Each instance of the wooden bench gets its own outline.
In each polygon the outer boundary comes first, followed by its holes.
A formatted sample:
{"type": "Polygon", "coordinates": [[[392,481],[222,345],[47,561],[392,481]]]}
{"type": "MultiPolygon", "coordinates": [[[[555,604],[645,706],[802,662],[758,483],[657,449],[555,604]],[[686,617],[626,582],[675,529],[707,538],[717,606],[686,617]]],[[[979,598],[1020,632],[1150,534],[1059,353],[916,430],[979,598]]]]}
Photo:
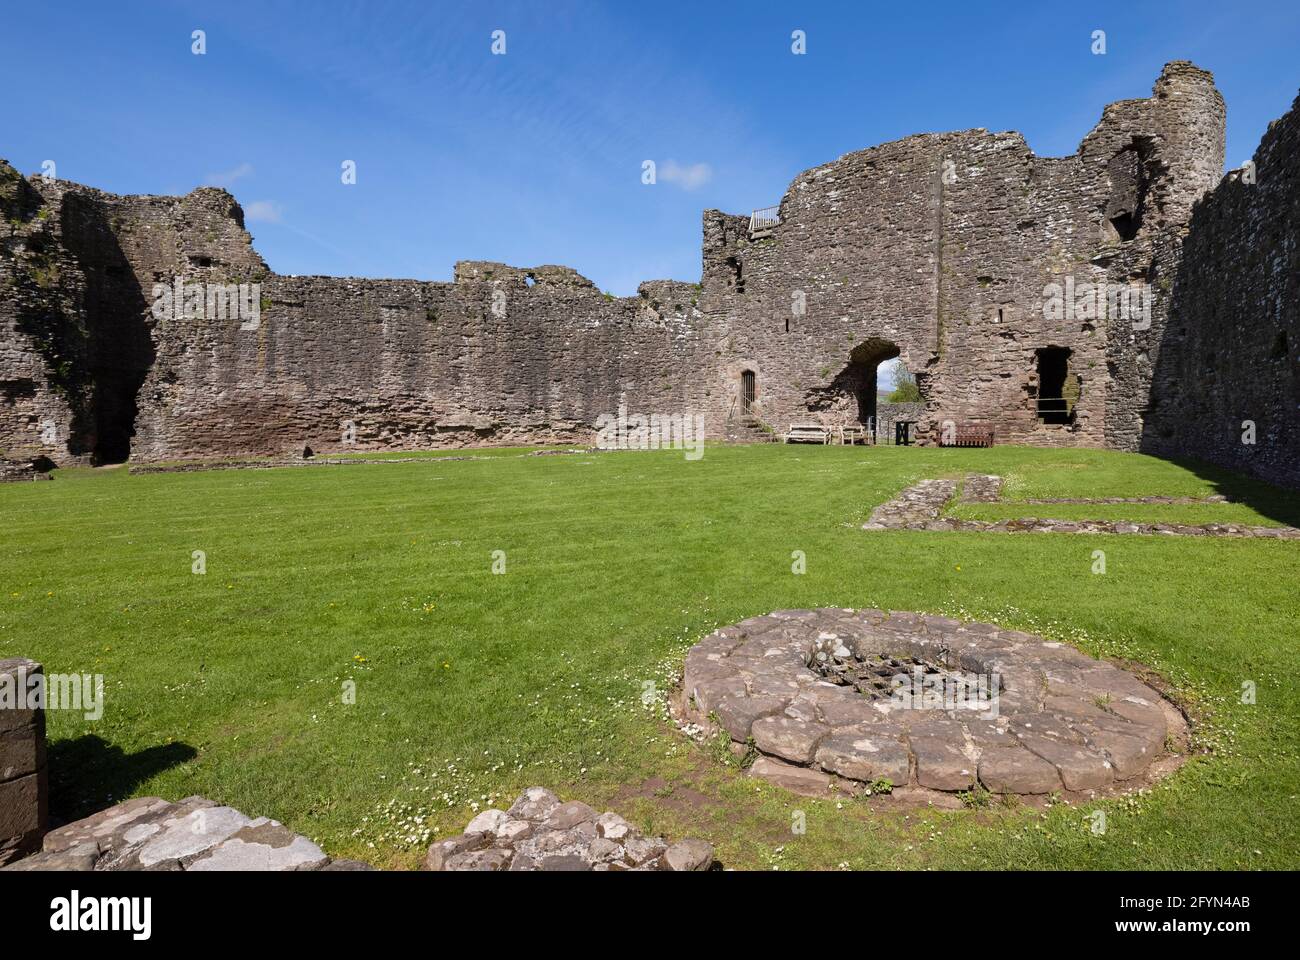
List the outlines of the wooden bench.
{"type": "Polygon", "coordinates": [[[943,431],[940,435],[940,445],[952,447],[991,447],[994,443],[994,431],[992,427],[975,424],[962,424],[957,426],[954,436],[945,442],[943,431]]]}
{"type": "Polygon", "coordinates": [[[815,424],[804,423],[800,424],[792,424],[788,433],[783,436],[784,443],[817,443],[826,444],[830,442],[831,436],[831,429],[821,424],[815,424]]]}
{"type": "Polygon", "coordinates": [[[870,435],[866,427],[858,425],[843,425],[839,427],[840,444],[845,445],[851,445],[868,443],[870,435]]]}

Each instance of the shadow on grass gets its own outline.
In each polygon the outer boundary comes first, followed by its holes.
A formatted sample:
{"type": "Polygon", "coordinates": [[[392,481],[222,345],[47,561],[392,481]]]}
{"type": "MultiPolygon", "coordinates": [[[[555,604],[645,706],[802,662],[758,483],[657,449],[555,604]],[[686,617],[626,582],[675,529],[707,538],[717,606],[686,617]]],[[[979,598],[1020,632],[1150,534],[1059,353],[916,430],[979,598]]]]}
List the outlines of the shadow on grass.
{"type": "Polygon", "coordinates": [[[1161,457],[1214,484],[1216,492],[1232,501],[1241,503],[1269,518],[1290,527],[1300,527],[1300,493],[1205,462],[1187,458],[1161,457]]]}
{"type": "Polygon", "coordinates": [[[49,810],[52,823],[75,821],[128,798],[136,787],[165,770],[197,757],[197,750],[188,744],[170,743],[147,748],[128,755],[120,748],[95,735],[86,736],[51,743],[48,748],[48,765],[50,780],[49,810]]]}

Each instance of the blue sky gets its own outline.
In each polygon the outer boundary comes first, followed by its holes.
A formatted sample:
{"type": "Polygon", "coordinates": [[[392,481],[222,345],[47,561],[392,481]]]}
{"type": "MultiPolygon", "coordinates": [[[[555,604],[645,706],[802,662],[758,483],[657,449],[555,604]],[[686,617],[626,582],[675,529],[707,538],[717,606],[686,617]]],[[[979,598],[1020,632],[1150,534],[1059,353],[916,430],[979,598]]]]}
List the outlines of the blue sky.
{"type": "Polygon", "coordinates": [[[494,259],[524,266],[555,262],[574,267],[608,291],[629,295],[644,278],[699,279],[700,212],[709,206],[739,213],[778,202],[793,175],[845,153],[918,132],[979,127],[1020,130],[1040,156],[1073,153],[1108,101],[1147,95],[1164,61],[1187,58],[1213,71],[1228,103],[1228,162],[1234,167],[1249,157],[1269,121],[1287,110],[1300,87],[1300,3],[1057,3],[691,2],[341,2],[81,3],[8,3],[0,39],[7,88],[0,154],[28,174],[53,158],[58,176],[119,193],[184,193],[201,184],[225,185],[244,206],[257,248],[276,272],[449,280],[456,259],[494,259]],[[1107,54],[1089,52],[1094,29],[1107,31],[1107,54]],[[658,163],[659,183],[640,183],[645,159],[658,163]],[[191,32],[206,31],[207,54],[191,54],[191,32]],[[357,184],[340,183],[342,161],[356,161],[357,184]],[[807,54],[791,54],[791,31],[806,32],[807,54]],[[491,33],[506,31],[506,55],[491,55],[491,33]]]}

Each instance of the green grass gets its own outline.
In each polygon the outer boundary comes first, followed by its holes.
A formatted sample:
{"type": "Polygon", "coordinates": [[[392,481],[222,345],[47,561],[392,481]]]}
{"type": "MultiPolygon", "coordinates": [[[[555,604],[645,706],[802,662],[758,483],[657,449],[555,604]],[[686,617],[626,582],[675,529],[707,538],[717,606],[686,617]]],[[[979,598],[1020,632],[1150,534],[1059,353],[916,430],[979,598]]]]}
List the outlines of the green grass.
{"type": "Polygon", "coordinates": [[[388,865],[415,865],[430,836],[459,831],[478,805],[505,802],[534,782],[630,816],[647,829],[711,839],[725,864],[740,867],[1294,868],[1300,862],[1298,646],[1300,549],[1288,542],[1122,536],[959,534],[859,530],[872,507],[921,477],[997,472],[1015,496],[1201,495],[1232,490],[1275,521],[1288,508],[1286,495],[1224,475],[1129,454],[1027,449],[953,450],[711,445],[702,460],[640,452],[398,464],[130,476],[125,470],[61,470],[53,482],[0,486],[0,656],[31,655],[52,672],[104,673],[108,705],[97,723],[60,710],[49,715],[54,811],[73,817],[129,795],[205,795],[254,815],[274,816],[338,854],[388,865]],[[1201,717],[1197,742],[1210,748],[1145,796],[1103,802],[1110,826],[1104,837],[1090,833],[1087,806],[1036,811],[1000,803],[952,812],[874,810],[868,802],[809,800],[757,782],[682,738],[640,700],[647,680],[664,690],[689,644],[714,627],[774,609],[818,605],[873,606],[949,613],[1039,630],[1103,654],[1128,656],[1157,667],[1201,717]],[[1257,705],[1238,702],[1243,680],[1258,684],[1257,705]],[[1092,550],[1106,550],[1107,574],[1091,575],[1092,550]],[[191,551],[206,551],[207,575],[191,574],[191,551]],[[807,554],[807,574],[791,574],[793,550],[807,554]],[[789,830],[794,809],[807,814],[806,835],[789,830]],[[491,574],[494,550],[506,551],[506,575],[491,574]],[[345,680],[356,681],[356,704],[341,702],[345,680]]]}

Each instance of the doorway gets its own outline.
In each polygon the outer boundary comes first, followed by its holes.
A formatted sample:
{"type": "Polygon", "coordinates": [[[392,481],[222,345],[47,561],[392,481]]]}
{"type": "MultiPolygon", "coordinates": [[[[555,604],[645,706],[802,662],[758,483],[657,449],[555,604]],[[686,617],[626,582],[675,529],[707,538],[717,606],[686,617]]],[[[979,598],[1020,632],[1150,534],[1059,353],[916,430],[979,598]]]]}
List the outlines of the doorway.
{"type": "Polygon", "coordinates": [[[741,375],[741,411],[743,415],[751,415],[753,409],[756,402],[756,380],[755,373],[751,370],[744,370],[741,375]]]}
{"type": "Polygon", "coordinates": [[[1036,367],[1038,386],[1036,403],[1038,419],[1045,424],[1067,424],[1072,421],[1074,405],[1079,396],[1078,379],[1070,369],[1071,349],[1059,347],[1047,347],[1036,350],[1036,367]]]}

